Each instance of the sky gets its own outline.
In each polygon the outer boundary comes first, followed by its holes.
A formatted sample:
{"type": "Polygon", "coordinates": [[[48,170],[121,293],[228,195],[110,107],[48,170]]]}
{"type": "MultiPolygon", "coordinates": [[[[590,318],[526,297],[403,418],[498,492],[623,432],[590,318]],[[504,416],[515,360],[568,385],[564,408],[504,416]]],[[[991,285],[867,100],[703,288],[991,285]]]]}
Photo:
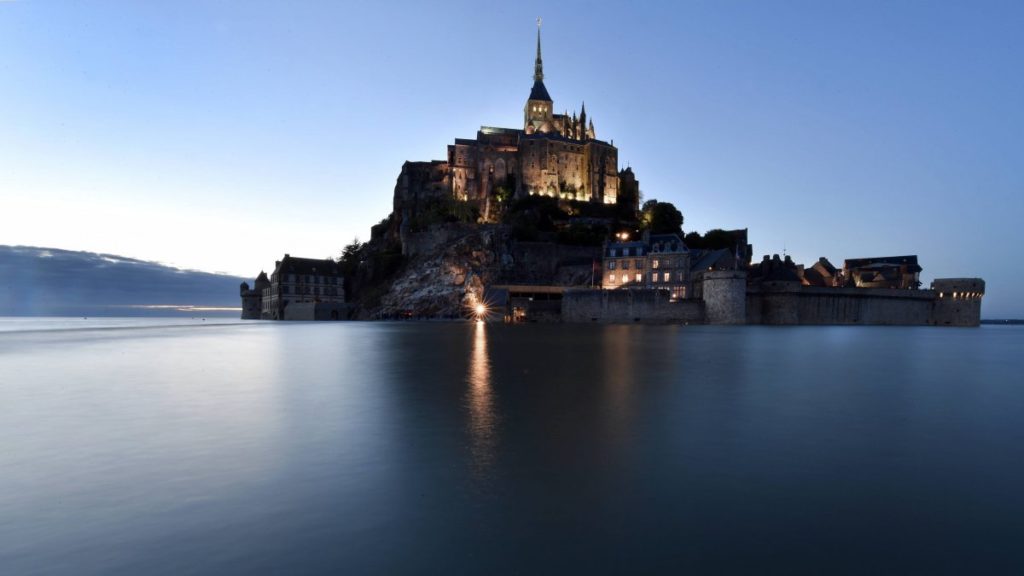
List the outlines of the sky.
{"type": "Polygon", "coordinates": [[[474,137],[480,125],[519,127],[532,80],[537,16],[543,17],[544,72],[556,111],[577,110],[583,101],[601,139],[615,141],[621,163],[635,169],[644,198],[672,202],[685,214],[685,231],[748,227],[755,255],[785,253],[808,265],[823,255],[839,266],[844,258],[918,254],[924,278],[978,276],[988,281],[983,317],[1024,317],[1024,270],[1017,249],[1024,244],[1024,105],[1024,2],[529,2],[64,2],[44,0],[0,0],[0,243],[117,254],[192,269],[253,277],[284,254],[329,257],[390,213],[394,184],[404,160],[443,159],[454,137],[474,137]]]}

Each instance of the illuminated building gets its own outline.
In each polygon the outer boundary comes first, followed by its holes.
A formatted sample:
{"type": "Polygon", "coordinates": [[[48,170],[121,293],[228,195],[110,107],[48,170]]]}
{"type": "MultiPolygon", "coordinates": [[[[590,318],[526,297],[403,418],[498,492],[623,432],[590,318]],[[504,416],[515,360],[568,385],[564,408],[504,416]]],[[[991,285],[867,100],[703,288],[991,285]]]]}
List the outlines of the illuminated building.
{"type": "MultiPolygon", "coordinates": [[[[539,20],[533,85],[523,109],[523,124],[521,128],[503,128],[482,126],[474,139],[457,138],[448,148],[446,161],[406,162],[396,190],[396,209],[409,209],[411,215],[421,203],[444,194],[477,207],[482,221],[492,221],[495,200],[538,195],[570,200],[614,204],[620,195],[620,176],[630,185],[637,187],[635,177],[631,170],[618,171],[618,149],[611,143],[598,139],[593,119],[588,115],[584,104],[578,113],[555,113],[554,103],[544,83],[539,20]]],[[[639,194],[631,194],[629,202],[636,202],[639,194]]]]}

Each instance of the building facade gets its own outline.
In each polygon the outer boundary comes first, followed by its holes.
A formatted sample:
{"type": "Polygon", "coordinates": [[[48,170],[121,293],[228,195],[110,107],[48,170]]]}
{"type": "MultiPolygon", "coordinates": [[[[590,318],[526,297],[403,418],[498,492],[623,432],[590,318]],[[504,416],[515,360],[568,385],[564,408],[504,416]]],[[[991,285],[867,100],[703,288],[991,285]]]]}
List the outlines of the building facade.
{"type": "Polygon", "coordinates": [[[251,290],[243,283],[242,297],[243,301],[243,319],[258,317],[267,320],[304,319],[340,319],[345,298],[343,275],[339,264],[331,259],[313,259],[292,257],[286,253],[283,259],[275,263],[275,268],[269,278],[263,273],[257,278],[256,289],[261,289],[258,302],[260,313],[255,317],[250,310],[256,306],[255,290],[251,290]]]}
{"type": "Polygon", "coordinates": [[[608,289],[634,288],[659,289],[668,291],[672,300],[685,299],[692,290],[691,273],[691,253],[677,234],[644,235],[640,241],[633,241],[609,243],[604,249],[602,287],[608,289]]]}
{"type": "Polygon", "coordinates": [[[481,127],[475,139],[457,139],[448,148],[446,167],[448,172],[447,185],[457,200],[485,203],[491,196],[507,194],[518,196],[543,195],[570,200],[615,203],[619,192],[618,152],[613,144],[597,139],[593,119],[588,117],[584,103],[579,112],[556,114],[553,102],[544,83],[540,30],[538,23],[534,83],[525,105],[522,129],[481,127]]]}

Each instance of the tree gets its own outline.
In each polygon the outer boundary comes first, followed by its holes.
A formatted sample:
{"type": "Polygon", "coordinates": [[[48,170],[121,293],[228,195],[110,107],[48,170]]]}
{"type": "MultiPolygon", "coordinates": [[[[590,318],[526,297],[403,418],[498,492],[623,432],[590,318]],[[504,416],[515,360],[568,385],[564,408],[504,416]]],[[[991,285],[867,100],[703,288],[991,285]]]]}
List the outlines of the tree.
{"type": "Polygon", "coordinates": [[[684,218],[682,214],[673,204],[666,202],[659,202],[655,198],[647,201],[643,204],[641,218],[641,227],[648,230],[655,234],[665,234],[670,233],[681,234],[684,218]]]}
{"type": "Polygon", "coordinates": [[[344,247],[338,260],[340,264],[344,275],[348,278],[355,273],[362,259],[366,244],[359,241],[357,236],[352,242],[344,247]]]}

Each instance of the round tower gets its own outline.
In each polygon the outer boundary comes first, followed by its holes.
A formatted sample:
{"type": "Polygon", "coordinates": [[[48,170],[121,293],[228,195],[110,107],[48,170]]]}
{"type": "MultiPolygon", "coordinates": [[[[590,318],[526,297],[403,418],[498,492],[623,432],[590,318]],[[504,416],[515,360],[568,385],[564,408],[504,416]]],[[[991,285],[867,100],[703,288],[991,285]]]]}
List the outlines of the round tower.
{"type": "Polygon", "coordinates": [[[707,271],[702,273],[703,281],[702,292],[705,305],[705,320],[707,324],[746,324],[746,272],[737,270],[725,270],[723,271],[707,271]]]}

